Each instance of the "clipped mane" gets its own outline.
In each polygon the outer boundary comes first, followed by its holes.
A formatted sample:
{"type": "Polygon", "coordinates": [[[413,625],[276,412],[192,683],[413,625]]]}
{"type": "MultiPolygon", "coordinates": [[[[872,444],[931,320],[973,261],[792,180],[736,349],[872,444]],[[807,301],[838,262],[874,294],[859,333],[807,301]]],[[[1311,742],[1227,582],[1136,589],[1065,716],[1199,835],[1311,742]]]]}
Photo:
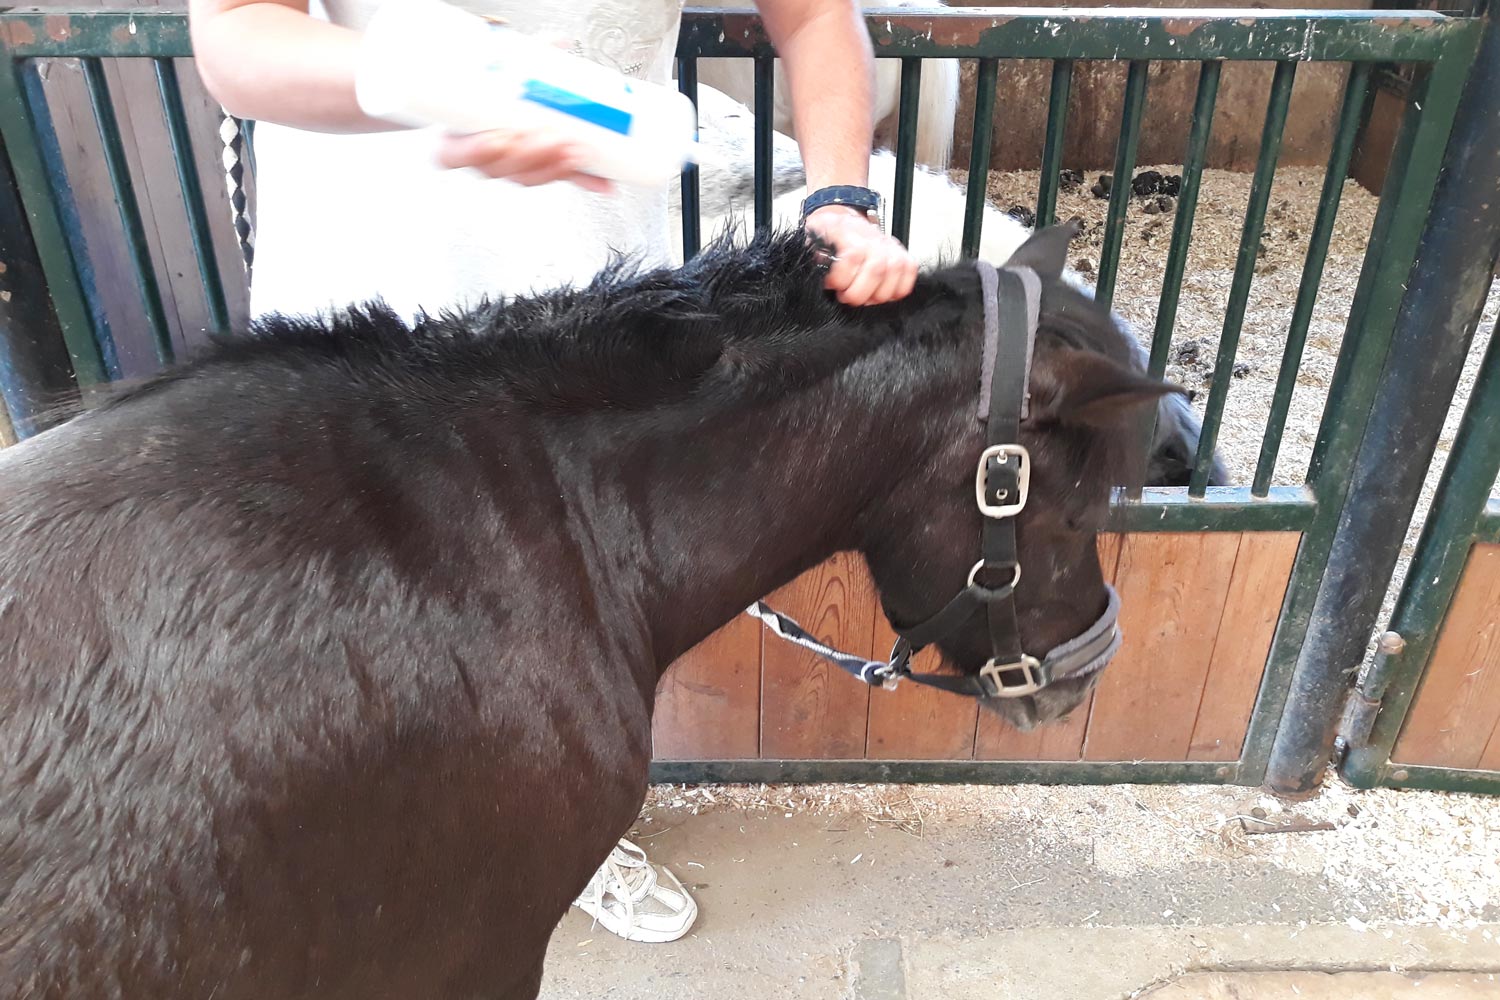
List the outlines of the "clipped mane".
{"type": "Polygon", "coordinates": [[[893,309],[853,309],[841,305],[821,287],[826,270],[800,232],[766,232],[736,246],[729,231],[684,267],[647,269],[620,257],[586,284],[531,295],[486,300],[473,309],[421,316],[412,326],[379,301],[342,310],[327,318],[272,315],[254,322],[247,332],[215,336],[197,358],[114,397],[112,406],[174,381],[244,366],[272,365],[292,369],[335,367],[350,384],[398,385],[407,392],[456,398],[470,392],[549,410],[635,409],[674,403],[696,394],[728,391],[773,393],[830,373],[903,329],[893,309]]]}
{"type": "MultiPolygon", "coordinates": [[[[341,385],[353,394],[448,401],[481,400],[515,408],[567,413],[650,409],[695,399],[707,403],[774,397],[833,375],[863,355],[898,337],[932,346],[957,343],[969,333],[961,319],[976,307],[977,274],[963,265],[924,274],[907,298],[885,306],[846,307],[822,287],[826,268],[802,232],[761,232],[740,244],[731,229],[682,268],[647,268],[621,257],[585,285],[483,302],[472,309],[422,316],[411,326],[380,302],[340,310],[327,318],[274,315],[256,321],[247,331],[214,336],[196,358],[134,386],[117,388],[102,408],[113,408],[182,380],[228,378],[254,372],[285,385],[341,385]]],[[[1067,332],[1047,329],[1042,330],[1117,359],[1125,349],[1090,322],[1062,323],[1067,332]]]]}

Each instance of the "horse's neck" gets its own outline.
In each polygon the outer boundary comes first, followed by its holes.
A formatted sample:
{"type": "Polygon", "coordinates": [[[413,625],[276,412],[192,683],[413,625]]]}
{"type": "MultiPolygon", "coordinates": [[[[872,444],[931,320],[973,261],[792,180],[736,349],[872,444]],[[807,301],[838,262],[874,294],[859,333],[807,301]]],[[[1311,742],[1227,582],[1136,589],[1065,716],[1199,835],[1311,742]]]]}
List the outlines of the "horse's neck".
{"type": "MultiPolygon", "coordinates": [[[[714,419],[653,443],[645,546],[653,583],[643,603],[657,661],[662,668],[766,594],[838,551],[858,548],[885,491],[929,454],[936,429],[950,422],[932,419],[933,400],[944,398],[957,413],[961,394],[953,375],[929,358],[931,371],[913,379],[910,367],[886,392],[849,394],[830,388],[714,419]]],[[[861,365],[891,364],[892,358],[866,358],[861,365]]]]}

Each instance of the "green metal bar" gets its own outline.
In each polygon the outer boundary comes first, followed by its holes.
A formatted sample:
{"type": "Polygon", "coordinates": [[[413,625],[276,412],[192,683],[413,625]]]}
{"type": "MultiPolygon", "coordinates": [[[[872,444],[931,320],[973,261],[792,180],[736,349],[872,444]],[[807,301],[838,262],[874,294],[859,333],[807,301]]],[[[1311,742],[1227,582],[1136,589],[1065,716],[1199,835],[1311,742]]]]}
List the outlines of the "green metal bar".
{"type": "MultiPolygon", "coordinates": [[[[1099,8],[1067,10],[958,8],[937,12],[881,12],[866,19],[877,57],[1183,60],[1237,59],[1323,61],[1424,62],[1436,60],[1456,38],[1477,33],[1479,21],[1420,11],[1341,10],[1337,11],[1273,10],[1199,10],[1142,14],[1139,10],[1099,8]]],[[[191,48],[186,15],[176,12],[33,9],[0,13],[0,27],[14,56],[23,57],[190,57],[191,48]]],[[[677,54],[682,57],[770,56],[774,50],[759,18],[751,12],[687,7],[684,12],[677,54]]]]}
{"type": "MultiPolygon", "coordinates": [[[[1425,12],[1390,11],[1222,10],[1163,11],[1146,14],[1137,9],[992,9],[971,7],[914,12],[880,11],[866,17],[877,57],[906,57],[1173,60],[1248,59],[1261,60],[1410,62],[1435,60],[1455,35],[1470,33],[1476,22],[1425,12]]],[[[746,11],[705,10],[686,8],[677,53],[704,57],[770,54],[772,45],[758,17],[746,11]]]]}
{"type": "Polygon", "coordinates": [[[1278,487],[1266,498],[1254,498],[1247,487],[1215,487],[1209,489],[1207,498],[1194,498],[1181,488],[1148,488],[1140,500],[1126,500],[1119,490],[1112,509],[1109,530],[1136,532],[1203,532],[1304,531],[1313,523],[1316,507],[1311,491],[1304,487],[1278,487]]]}
{"type": "Polygon", "coordinates": [[[1324,408],[1309,461],[1306,481],[1317,482],[1321,475],[1336,416],[1344,410],[1344,399],[1355,366],[1372,363],[1361,355],[1364,346],[1357,335],[1364,326],[1369,299],[1374,290],[1379,261],[1388,241],[1397,198],[1403,179],[1399,168],[1411,159],[1419,117],[1409,111],[1424,102],[1428,76],[1424,71],[1408,100],[1408,109],[1394,142],[1359,277],[1350,304],[1344,335],[1324,403],[1324,408]]]}
{"type": "Polygon", "coordinates": [[[255,174],[255,148],[254,137],[256,121],[252,119],[243,119],[241,127],[244,138],[244,146],[248,164],[251,174],[255,174]]]}
{"type": "Polygon", "coordinates": [[[769,228],[772,216],[772,139],[774,107],[774,60],[769,56],[756,56],[754,66],[754,144],[753,149],[754,217],[757,230],[769,228]]]}
{"type": "Polygon", "coordinates": [[[901,59],[901,67],[896,155],[896,170],[893,199],[891,234],[905,245],[909,239],[920,91],[921,63],[916,58],[901,59]]]}
{"type": "Polygon", "coordinates": [[[1060,183],[1073,65],[1070,60],[1057,60],[1053,63],[1049,96],[1048,113],[1041,165],[1041,173],[1036,213],[1036,227],[1040,229],[1053,224],[1055,220],[1057,199],[1060,183]]]}
{"type": "Polygon", "coordinates": [[[1373,771],[1360,770],[1356,772],[1346,771],[1345,775],[1355,787],[1367,789],[1383,785],[1399,788],[1451,792],[1471,794],[1500,795],[1500,772],[1454,769],[1439,767],[1388,763],[1373,771]]]}
{"type": "Polygon", "coordinates": [[[1500,500],[1491,499],[1482,514],[1476,530],[1475,542],[1485,544],[1500,544],[1500,500]]]}
{"type": "Polygon", "coordinates": [[[1351,66],[1338,126],[1330,155],[1280,368],[1253,484],[1256,495],[1264,495],[1270,487],[1312,315],[1317,299],[1326,258],[1345,183],[1367,93],[1371,67],[1369,63],[1358,63],[1351,66]]]}
{"type": "Polygon", "coordinates": [[[163,365],[171,364],[174,355],[168,327],[143,222],[103,67],[97,57],[82,60],[87,89],[101,140],[105,162],[117,203],[129,253],[158,360],[163,365]]]}
{"type": "Polygon", "coordinates": [[[1393,160],[1382,202],[1387,218],[1381,252],[1367,255],[1366,269],[1373,268],[1371,300],[1360,330],[1350,332],[1373,360],[1356,366],[1340,405],[1337,430],[1322,473],[1312,484],[1318,503],[1316,515],[1301,544],[1275,634],[1241,760],[1246,780],[1256,784],[1265,777],[1274,744],[1284,724],[1283,717],[1334,539],[1345,504],[1347,484],[1364,427],[1374,402],[1375,389],[1394,328],[1395,312],[1417,248],[1460,95],[1479,35],[1471,32],[1437,63],[1423,98],[1408,108],[1401,158],[1393,160]]]}
{"type": "Polygon", "coordinates": [[[1278,62],[1272,84],[1258,162],[1253,178],[1236,265],[1218,349],[1212,386],[1206,402],[1196,461],[1189,487],[1191,495],[1202,496],[1208,485],[1218,433],[1232,377],[1232,370],[1257,261],[1266,212],[1282,142],[1296,70],[1296,62],[1278,62]]]}
{"type": "Polygon", "coordinates": [[[187,212],[194,251],[211,323],[216,331],[227,332],[230,324],[228,307],[213,245],[212,231],[207,216],[205,201],[194,161],[190,135],[175,65],[171,60],[157,58],[154,62],[160,99],[162,103],[178,178],[187,212]]]}
{"type": "Polygon", "coordinates": [[[1490,497],[1500,470],[1500,331],[1499,327],[1491,337],[1451,451],[1445,465],[1392,615],[1390,629],[1400,634],[1407,644],[1387,687],[1367,744],[1350,748],[1345,767],[1372,774],[1387,761],[1421,683],[1476,539],[1489,538],[1500,540],[1500,502],[1490,497]]]}
{"type": "MultiPolygon", "coordinates": [[[[1179,195],[1148,363],[1148,372],[1154,378],[1163,378],[1166,368],[1192,236],[1192,230],[1221,75],[1221,62],[1209,61],[1201,64],[1187,149],[1184,161],[1182,187],[1179,195]]],[[[1154,439],[1159,409],[1152,406],[1144,417],[1148,425],[1147,440],[1154,439]]]]}
{"type": "Polygon", "coordinates": [[[1132,177],[1138,149],[1141,123],[1144,113],[1149,64],[1144,61],[1133,61],[1129,68],[1122,111],[1120,135],[1117,144],[1113,181],[1098,269],[1096,297],[1105,306],[1112,304],[1123,240],[1125,219],[1130,202],[1132,177]]]}
{"type": "Polygon", "coordinates": [[[844,783],[859,782],[882,783],[1046,784],[1193,783],[1236,783],[1239,767],[1233,762],[1155,762],[915,760],[911,761],[886,761],[851,759],[823,760],[770,760],[749,759],[710,761],[655,761],[650,766],[651,783],[844,783]]]}
{"type": "Polygon", "coordinates": [[[982,233],[983,211],[987,198],[989,168],[993,139],[994,113],[997,86],[998,60],[986,59],[979,62],[977,73],[975,105],[963,229],[961,241],[961,254],[966,259],[977,258],[982,233]]]}
{"type": "Polygon", "coordinates": [[[76,380],[80,388],[86,391],[107,381],[105,364],[95,333],[80,275],[79,261],[74,255],[83,249],[72,245],[67,236],[55,192],[37,138],[37,116],[26,95],[22,74],[26,71],[22,61],[6,59],[0,49],[0,130],[25,210],[54,310],[66,344],[76,380]]]}
{"type": "MultiPolygon", "coordinates": [[[[681,221],[683,245],[683,260],[687,261],[697,255],[701,247],[701,224],[700,179],[698,164],[690,163],[684,168],[681,179],[681,221]]],[[[677,59],[677,73],[679,90],[689,98],[696,109],[698,104],[698,76],[696,58],[677,59]]],[[[249,139],[247,134],[247,149],[249,139]]]]}

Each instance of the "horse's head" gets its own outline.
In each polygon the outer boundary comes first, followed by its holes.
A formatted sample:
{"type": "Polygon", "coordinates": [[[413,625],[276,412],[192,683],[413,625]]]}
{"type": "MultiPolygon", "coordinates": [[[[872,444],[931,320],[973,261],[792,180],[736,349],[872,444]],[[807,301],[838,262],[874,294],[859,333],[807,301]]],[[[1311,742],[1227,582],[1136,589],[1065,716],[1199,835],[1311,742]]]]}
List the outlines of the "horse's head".
{"type": "MultiPolygon", "coordinates": [[[[1038,659],[1091,629],[1106,611],[1110,600],[1096,546],[1098,532],[1107,526],[1113,487],[1132,483],[1145,467],[1144,412],[1175,387],[1146,377],[1115,329],[1108,310],[1062,277],[1072,226],[1040,230],[1005,265],[1031,269],[1041,281],[1040,309],[1029,379],[1029,415],[1020,423],[1019,440],[1030,458],[1029,496],[1013,523],[1020,574],[1013,600],[1021,651],[1038,659]]],[[[894,489],[884,509],[888,518],[867,553],[887,616],[899,631],[908,631],[932,618],[963,586],[981,553],[982,514],[976,500],[976,461],[991,440],[977,420],[972,395],[945,423],[930,462],[894,489]]],[[[983,698],[981,703],[1024,731],[1063,716],[1084,700],[1098,678],[1097,670],[1062,673],[1035,694],[983,698]]],[[[987,605],[935,642],[947,662],[961,674],[978,675],[994,655],[987,605]]],[[[976,391],[980,381],[977,360],[983,352],[968,343],[965,354],[976,391]]],[[[998,588],[1009,578],[987,581],[998,588]]]]}

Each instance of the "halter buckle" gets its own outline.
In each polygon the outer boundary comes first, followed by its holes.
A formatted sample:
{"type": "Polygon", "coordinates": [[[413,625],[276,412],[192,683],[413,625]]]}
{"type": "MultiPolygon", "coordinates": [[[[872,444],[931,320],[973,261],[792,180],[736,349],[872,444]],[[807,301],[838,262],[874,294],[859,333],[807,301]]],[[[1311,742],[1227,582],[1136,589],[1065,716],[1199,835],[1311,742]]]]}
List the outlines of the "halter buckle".
{"type": "Polygon", "coordinates": [[[1024,509],[1029,495],[1030,461],[1028,449],[1018,444],[998,444],[987,447],[979,458],[976,475],[976,499],[979,510],[987,517],[1004,518],[1015,516],[1024,509]],[[992,459],[997,460],[999,465],[1008,466],[1013,459],[1016,463],[1015,479],[1016,497],[1009,496],[1010,486],[991,491],[987,466],[992,459]]]}
{"type": "Polygon", "coordinates": [[[1001,664],[992,659],[979,671],[979,676],[987,679],[994,685],[995,693],[989,697],[1008,698],[1022,697],[1034,694],[1043,689],[1048,683],[1039,660],[1032,656],[1023,654],[1019,660],[1011,663],[1001,664]],[[1019,674],[1022,679],[1019,683],[1006,683],[1006,674],[1019,674]]]}

